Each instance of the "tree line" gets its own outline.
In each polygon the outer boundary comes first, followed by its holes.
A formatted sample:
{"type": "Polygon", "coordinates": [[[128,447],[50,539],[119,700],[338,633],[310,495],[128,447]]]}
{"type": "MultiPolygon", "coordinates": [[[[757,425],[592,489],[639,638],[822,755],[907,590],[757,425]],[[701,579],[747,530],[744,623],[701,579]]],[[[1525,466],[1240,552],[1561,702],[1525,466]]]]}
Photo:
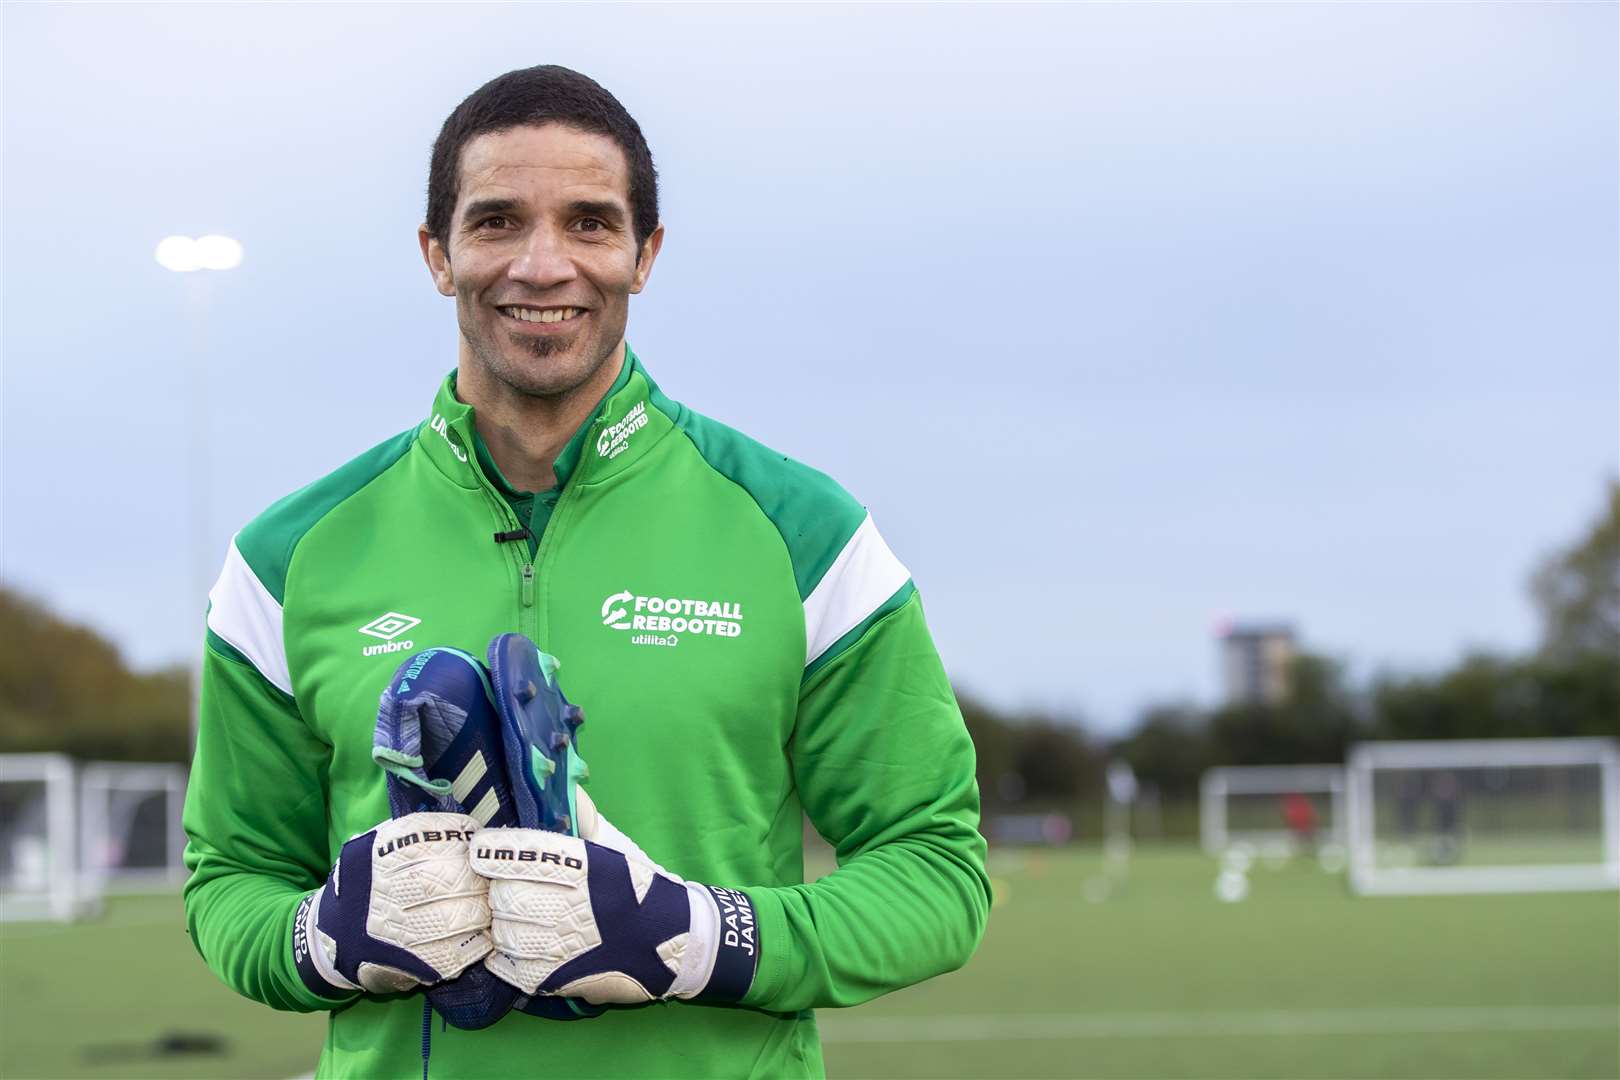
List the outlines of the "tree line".
{"type": "MultiPolygon", "coordinates": [[[[1367,686],[1351,685],[1339,660],[1305,653],[1294,661],[1286,699],[1276,704],[1239,704],[1210,708],[1171,703],[1148,708],[1125,736],[1110,741],[1093,734],[1075,717],[1009,713],[959,690],[958,699],[977,749],[980,786],[987,810],[1093,807],[1101,798],[1103,772],[1110,759],[1129,761],[1145,789],[1171,804],[1194,798],[1201,772],[1216,765],[1340,762],[1349,743],[1365,739],[1427,739],[1602,735],[1620,734],[1620,483],[1608,483],[1604,510],[1585,536],[1549,556],[1534,572],[1530,587],[1543,623],[1540,647],[1523,656],[1477,653],[1438,673],[1376,676],[1367,686]]],[[[188,761],[188,674],[182,666],[144,673],[130,670],[112,643],[12,589],[0,588],[0,730],[0,752],[62,751],[84,759],[188,761]]]]}

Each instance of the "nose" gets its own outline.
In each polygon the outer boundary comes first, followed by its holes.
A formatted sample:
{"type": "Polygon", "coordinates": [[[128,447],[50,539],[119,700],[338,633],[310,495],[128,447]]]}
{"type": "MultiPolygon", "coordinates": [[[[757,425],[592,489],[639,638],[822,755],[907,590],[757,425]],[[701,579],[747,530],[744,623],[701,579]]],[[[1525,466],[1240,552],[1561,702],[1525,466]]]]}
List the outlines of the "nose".
{"type": "Polygon", "coordinates": [[[578,277],[578,271],[565,246],[564,238],[547,227],[539,227],[530,231],[521,250],[509,265],[507,275],[509,279],[540,289],[568,282],[578,277]]]}

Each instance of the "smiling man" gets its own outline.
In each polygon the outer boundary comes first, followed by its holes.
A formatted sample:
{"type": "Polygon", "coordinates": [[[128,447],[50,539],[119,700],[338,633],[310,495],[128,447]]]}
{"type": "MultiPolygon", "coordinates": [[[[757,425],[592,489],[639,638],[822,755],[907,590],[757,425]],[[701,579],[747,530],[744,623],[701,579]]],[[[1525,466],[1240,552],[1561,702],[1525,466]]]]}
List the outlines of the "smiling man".
{"type": "Polygon", "coordinates": [[[497,463],[509,463],[507,480],[535,491],[553,487],[550,463],[590,410],[603,399],[623,367],[629,296],[642,290],[662,243],[663,231],[654,212],[637,214],[631,204],[631,190],[639,185],[656,198],[651,159],[642,146],[639,175],[633,174],[628,153],[609,135],[555,122],[489,131],[455,147],[441,137],[433,164],[438,175],[441,155],[461,150],[453,188],[435,192],[419,239],[439,291],[455,298],[461,339],[458,394],[476,409],[476,427],[497,463]]]}
{"type": "Polygon", "coordinates": [[[186,808],[189,928],[205,960],[233,989],[280,1009],[332,1011],[320,1076],[794,1076],[823,1072],[813,1008],[851,1005],[962,965],[979,941],[988,908],[972,749],[909,576],[862,506],[831,480],[666,397],[624,340],[630,297],[645,288],[663,242],[653,161],[639,127],[613,96],[583,75],[550,65],[507,73],[479,89],[448,117],[433,149],[421,250],[438,292],[455,299],[459,353],[425,420],[269,508],[237,534],[210,599],[201,727],[186,808]],[[540,882],[459,852],[454,838],[431,846],[439,871],[405,879],[347,842],[389,820],[384,773],[372,763],[373,718],[401,653],[440,644],[479,654],[494,634],[519,631],[562,660],[568,692],[589,714],[584,742],[595,803],[617,823],[578,839],[512,829],[504,846],[551,876],[540,882]],[[481,1030],[435,1027],[426,1051],[422,994],[446,969],[393,947],[361,962],[305,928],[310,909],[389,881],[406,885],[422,913],[473,897],[482,915],[457,926],[491,972],[525,994],[616,1006],[571,1023],[515,1011],[481,1030]],[[803,881],[803,817],[836,847],[840,868],[809,885],[803,881]],[[570,934],[534,934],[568,904],[579,912],[570,934]],[[609,896],[606,873],[627,865],[627,899],[609,896]]]}

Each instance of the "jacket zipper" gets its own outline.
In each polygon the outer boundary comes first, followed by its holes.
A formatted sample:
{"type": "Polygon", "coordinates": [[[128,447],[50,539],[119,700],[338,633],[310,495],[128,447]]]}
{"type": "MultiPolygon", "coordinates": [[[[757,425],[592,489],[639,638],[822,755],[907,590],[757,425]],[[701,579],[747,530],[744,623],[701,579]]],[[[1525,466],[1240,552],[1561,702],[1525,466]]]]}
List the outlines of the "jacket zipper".
{"type": "MultiPolygon", "coordinates": [[[[529,625],[526,631],[532,640],[543,645],[542,636],[548,628],[540,626],[543,606],[531,606],[540,569],[549,550],[555,546],[555,541],[581,482],[586,463],[582,452],[581,460],[560,493],[543,534],[540,538],[534,558],[523,568],[524,603],[529,625]]],[[[587,432],[586,450],[594,445],[600,421],[592,421],[587,432]]]]}
{"type": "MultiPolygon", "coordinates": [[[[519,579],[520,615],[520,631],[537,643],[541,642],[540,610],[536,603],[537,565],[546,551],[550,547],[563,517],[565,507],[569,505],[581,468],[576,467],[575,474],[564,487],[553,510],[543,535],[539,540],[534,557],[525,558],[520,552],[517,557],[520,561],[519,579]]],[[[505,500],[490,487],[486,478],[483,484],[486,496],[496,504],[498,514],[506,523],[517,528],[527,528],[524,524],[518,521],[505,500]]],[[[593,422],[588,436],[587,447],[594,438],[597,423],[593,422]]]]}
{"type": "Polygon", "coordinates": [[[526,636],[538,642],[536,625],[537,619],[535,598],[536,558],[527,555],[527,540],[518,556],[521,562],[519,573],[520,623],[519,630],[526,636]]]}
{"type": "MultiPolygon", "coordinates": [[[[526,556],[526,541],[521,541],[525,546],[514,554],[519,566],[519,596],[520,602],[518,630],[533,639],[535,634],[534,623],[534,587],[535,572],[534,559],[526,556]]],[[[519,521],[504,498],[484,481],[482,485],[485,496],[493,506],[498,521],[508,527],[502,531],[526,530],[526,526],[519,521]]]]}

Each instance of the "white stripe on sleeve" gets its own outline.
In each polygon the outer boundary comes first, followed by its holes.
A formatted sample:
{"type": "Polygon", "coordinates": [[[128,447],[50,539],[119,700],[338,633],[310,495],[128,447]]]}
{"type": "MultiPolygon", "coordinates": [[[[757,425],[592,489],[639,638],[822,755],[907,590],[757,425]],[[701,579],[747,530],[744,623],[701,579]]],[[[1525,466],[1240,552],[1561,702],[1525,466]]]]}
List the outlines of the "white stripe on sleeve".
{"type": "Polygon", "coordinates": [[[842,637],[870,616],[910,579],[909,572],[888,547],[868,514],[804,602],[807,649],[806,667],[813,662],[842,637]]]}
{"type": "Polygon", "coordinates": [[[221,575],[209,593],[210,607],[207,622],[208,628],[247,658],[265,679],[285,693],[293,694],[283,639],[283,608],[268,591],[242,556],[233,538],[221,575]]]}

